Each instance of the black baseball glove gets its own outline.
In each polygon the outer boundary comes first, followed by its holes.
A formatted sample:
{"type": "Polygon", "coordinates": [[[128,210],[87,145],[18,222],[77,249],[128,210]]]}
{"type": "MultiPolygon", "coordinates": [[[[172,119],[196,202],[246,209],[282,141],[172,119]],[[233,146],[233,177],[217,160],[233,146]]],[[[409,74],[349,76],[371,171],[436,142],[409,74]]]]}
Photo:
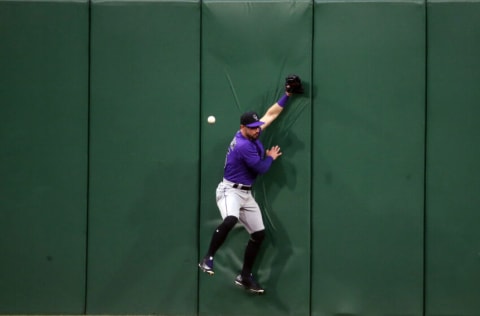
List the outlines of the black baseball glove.
{"type": "Polygon", "coordinates": [[[287,75],[285,82],[285,88],[288,93],[299,94],[300,94],[304,93],[304,89],[300,78],[298,75],[293,74],[288,76],[287,75]]]}

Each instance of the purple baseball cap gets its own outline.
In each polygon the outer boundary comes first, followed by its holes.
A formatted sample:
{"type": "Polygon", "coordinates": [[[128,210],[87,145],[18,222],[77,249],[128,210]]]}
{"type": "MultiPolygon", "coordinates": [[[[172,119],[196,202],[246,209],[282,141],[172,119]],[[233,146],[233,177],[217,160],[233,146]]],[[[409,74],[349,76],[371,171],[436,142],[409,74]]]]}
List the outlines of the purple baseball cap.
{"type": "Polygon", "coordinates": [[[264,124],[264,122],[260,121],[256,112],[251,111],[243,114],[240,119],[240,124],[246,126],[250,128],[258,127],[264,124]]]}

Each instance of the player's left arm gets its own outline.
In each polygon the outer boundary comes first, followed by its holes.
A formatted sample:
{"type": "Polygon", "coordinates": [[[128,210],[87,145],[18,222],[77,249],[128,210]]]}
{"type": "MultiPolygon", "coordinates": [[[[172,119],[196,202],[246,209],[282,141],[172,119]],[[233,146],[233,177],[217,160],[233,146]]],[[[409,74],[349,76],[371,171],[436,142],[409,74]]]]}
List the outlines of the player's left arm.
{"type": "Polygon", "coordinates": [[[265,123],[261,126],[262,130],[263,130],[271,124],[280,114],[283,110],[289,99],[293,94],[300,94],[304,91],[301,79],[298,75],[289,75],[285,81],[285,94],[274,104],[268,109],[264,115],[260,120],[265,123]]]}
{"type": "Polygon", "coordinates": [[[261,126],[262,130],[263,130],[271,124],[280,114],[283,110],[285,105],[292,93],[285,92],[285,95],[281,97],[278,101],[268,108],[268,109],[264,115],[260,120],[261,121],[265,123],[261,126]]]}

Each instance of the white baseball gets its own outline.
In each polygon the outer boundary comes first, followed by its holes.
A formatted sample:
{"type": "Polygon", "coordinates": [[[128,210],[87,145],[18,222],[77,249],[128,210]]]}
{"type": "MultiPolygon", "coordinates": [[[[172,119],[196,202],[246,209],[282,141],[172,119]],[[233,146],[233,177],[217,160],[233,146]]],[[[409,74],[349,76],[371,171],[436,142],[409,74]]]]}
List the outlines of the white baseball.
{"type": "Polygon", "coordinates": [[[214,124],[216,122],[216,118],[213,116],[209,116],[207,119],[208,123],[210,124],[214,124]]]}

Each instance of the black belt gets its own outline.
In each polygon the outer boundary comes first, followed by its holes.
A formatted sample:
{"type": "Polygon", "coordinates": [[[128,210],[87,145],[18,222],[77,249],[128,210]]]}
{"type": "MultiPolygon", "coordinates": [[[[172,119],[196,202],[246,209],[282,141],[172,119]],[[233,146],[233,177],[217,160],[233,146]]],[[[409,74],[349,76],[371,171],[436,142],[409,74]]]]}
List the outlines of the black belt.
{"type": "Polygon", "coordinates": [[[232,187],[235,188],[237,188],[241,190],[251,190],[252,188],[252,186],[248,186],[240,184],[235,183],[232,187]]]}

